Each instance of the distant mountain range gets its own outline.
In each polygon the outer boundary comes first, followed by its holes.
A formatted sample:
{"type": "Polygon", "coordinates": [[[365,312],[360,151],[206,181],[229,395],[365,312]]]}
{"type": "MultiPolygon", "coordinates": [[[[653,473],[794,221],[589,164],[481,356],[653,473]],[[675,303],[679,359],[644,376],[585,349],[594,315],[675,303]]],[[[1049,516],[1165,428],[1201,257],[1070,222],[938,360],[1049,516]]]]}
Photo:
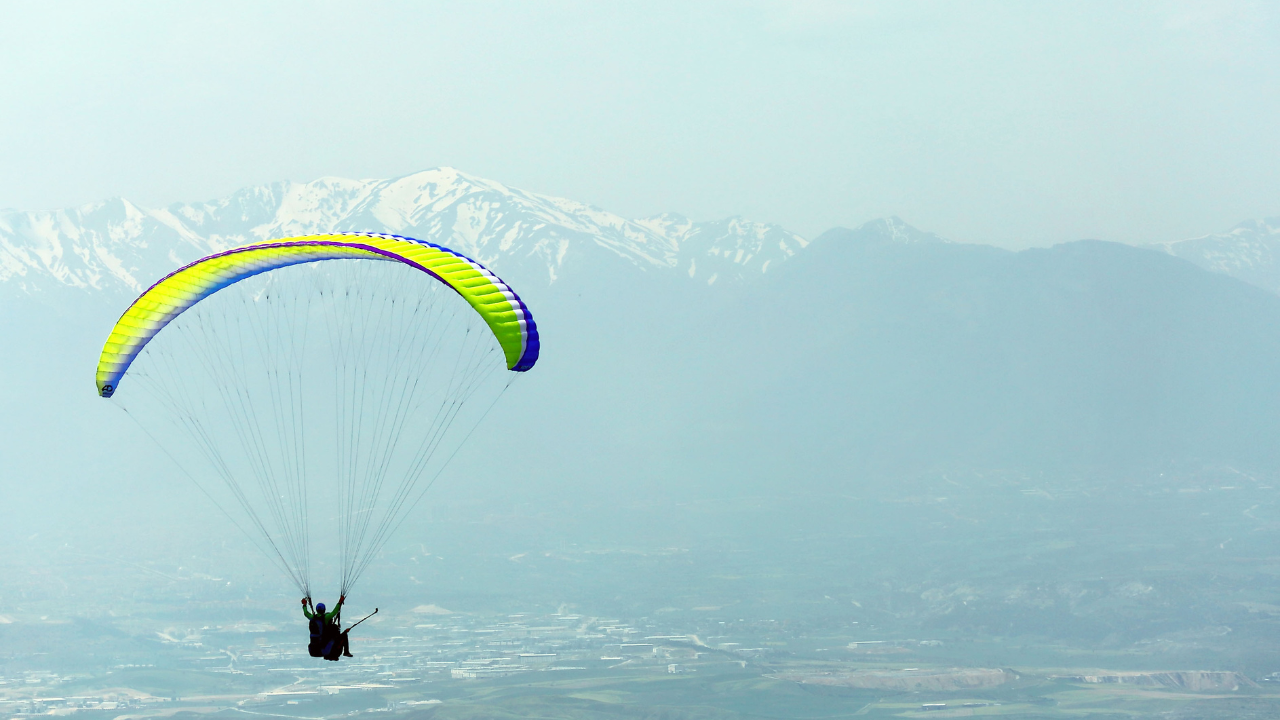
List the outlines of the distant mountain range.
{"type": "MultiPolygon", "coordinates": [[[[444,167],[389,180],[322,178],[309,183],[281,182],[246,188],[227,197],[205,202],[176,204],[162,209],[144,209],[121,197],[70,209],[33,212],[0,209],[0,288],[39,296],[62,286],[124,294],[137,292],[178,265],[215,251],[256,240],[331,231],[370,230],[400,234],[447,245],[526,283],[538,278],[550,285],[567,273],[600,271],[587,257],[602,253],[645,271],[679,273],[699,282],[732,284],[769,271],[808,247],[808,240],[779,226],[738,218],[699,222],[671,213],[633,220],[575,201],[528,192],[444,167]]],[[[1211,271],[1225,274],[1280,293],[1280,217],[1246,221],[1226,232],[1151,246],[1211,271]]],[[[896,241],[942,240],[894,218],[881,220],[896,241]]]]}
{"type": "Polygon", "coordinates": [[[307,183],[282,182],[243,189],[226,198],[159,209],[144,209],[122,198],[70,209],[39,212],[0,211],[0,285],[28,294],[47,294],[62,286],[134,294],[179,265],[214,251],[258,240],[322,232],[368,230],[401,234],[446,245],[494,268],[516,286],[536,280],[550,284],[568,273],[599,271],[599,263],[587,257],[604,254],[644,271],[678,273],[707,284],[732,282],[768,271],[808,245],[806,239],[776,226],[736,218],[700,223],[671,213],[633,221],[578,202],[523,191],[447,168],[437,168],[390,180],[356,180],[325,178],[307,183]]]}
{"type": "Polygon", "coordinates": [[[633,221],[585,204],[523,191],[441,167],[392,180],[325,180],[251,187],[219,200],[148,210],[118,199],[69,210],[41,212],[0,211],[0,330],[8,351],[0,354],[0,407],[24,410],[0,414],[7,467],[50,475],[83,473],[82,446],[127,442],[104,432],[91,372],[106,331],[135,293],[176,266],[209,252],[253,240],[326,231],[377,230],[440,242],[488,264],[527,298],[543,333],[543,359],[504,406],[515,434],[484,459],[531,488],[554,476],[556,487],[613,478],[618,487],[668,478],[689,488],[688,478],[834,478],[935,467],[1149,467],[1181,459],[1280,468],[1271,440],[1280,434],[1280,318],[1279,219],[1246,223],[1227,233],[1143,248],[1089,240],[1018,252],[949,241],[892,217],[826,233],[811,242],[778,226],[737,218],[703,223],[668,214],[633,221]]]}

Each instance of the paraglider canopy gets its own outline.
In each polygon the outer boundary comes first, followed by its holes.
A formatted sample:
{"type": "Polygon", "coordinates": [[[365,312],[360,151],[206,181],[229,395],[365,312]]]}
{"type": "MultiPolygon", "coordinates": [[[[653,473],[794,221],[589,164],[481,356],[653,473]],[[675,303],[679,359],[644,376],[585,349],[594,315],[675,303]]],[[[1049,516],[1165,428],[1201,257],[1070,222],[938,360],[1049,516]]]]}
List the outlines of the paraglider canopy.
{"type": "Polygon", "coordinates": [[[399,262],[423,272],[454,289],[480,314],[501,344],[510,370],[521,372],[531,369],[537,360],[540,347],[536,324],[524,303],[504,282],[477,262],[441,246],[401,236],[369,233],[345,233],[294,237],[251,244],[202,258],[173,272],[147,289],[120,318],[103,348],[97,371],[97,387],[101,397],[112,397],[130,364],[153,337],[177,316],[215,292],[254,275],[294,265],[336,259],[372,259],[399,262]]]}

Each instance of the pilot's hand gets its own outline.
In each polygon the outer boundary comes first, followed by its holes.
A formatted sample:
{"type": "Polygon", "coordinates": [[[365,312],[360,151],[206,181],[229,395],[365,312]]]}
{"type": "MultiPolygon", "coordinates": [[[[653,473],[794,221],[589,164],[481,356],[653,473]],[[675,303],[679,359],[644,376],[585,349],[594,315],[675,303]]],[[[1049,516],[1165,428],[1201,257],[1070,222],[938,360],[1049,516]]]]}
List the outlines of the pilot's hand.
{"type": "Polygon", "coordinates": [[[345,595],[340,595],[340,598],[339,603],[343,603],[345,600],[345,595]]]}
{"type": "Polygon", "coordinates": [[[304,606],[306,606],[308,601],[306,597],[301,600],[301,604],[304,606]]]}

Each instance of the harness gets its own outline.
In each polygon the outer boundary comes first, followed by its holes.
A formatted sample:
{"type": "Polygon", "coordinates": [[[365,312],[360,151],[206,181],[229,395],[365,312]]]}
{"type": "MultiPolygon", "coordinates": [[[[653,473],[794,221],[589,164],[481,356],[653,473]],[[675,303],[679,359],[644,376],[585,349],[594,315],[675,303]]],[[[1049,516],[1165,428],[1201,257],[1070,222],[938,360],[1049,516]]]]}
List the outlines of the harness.
{"type": "Polygon", "coordinates": [[[310,635],[312,642],[318,642],[323,638],[326,622],[323,614],[319,613],[315,613],[309,622],[310,631],[310,635]]]}

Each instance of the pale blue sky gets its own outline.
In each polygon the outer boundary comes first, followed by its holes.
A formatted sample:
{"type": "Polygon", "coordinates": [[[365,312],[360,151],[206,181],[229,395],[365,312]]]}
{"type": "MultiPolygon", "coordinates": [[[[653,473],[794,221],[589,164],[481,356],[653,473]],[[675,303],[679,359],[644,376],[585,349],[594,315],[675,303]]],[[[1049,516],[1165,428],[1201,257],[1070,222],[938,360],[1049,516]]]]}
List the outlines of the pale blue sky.
{"type": "Polygon", "coordinates": [[[1019,247],[1089,237],[1135,242],[1173,239],[1222,230],[1242,219],[1280,214],[1280,10],[1275,2],[663,3],[0,3],[0,207],[41,210],[121,195],[146,205],[213,198],[249,184],[324,176],[387,177],[444,164],[525,189],[586,201],[630,217],[672,210],[703,220],[736,214],[778,223],[806,235],[891,214],[950,238],[1019,247]]]}

